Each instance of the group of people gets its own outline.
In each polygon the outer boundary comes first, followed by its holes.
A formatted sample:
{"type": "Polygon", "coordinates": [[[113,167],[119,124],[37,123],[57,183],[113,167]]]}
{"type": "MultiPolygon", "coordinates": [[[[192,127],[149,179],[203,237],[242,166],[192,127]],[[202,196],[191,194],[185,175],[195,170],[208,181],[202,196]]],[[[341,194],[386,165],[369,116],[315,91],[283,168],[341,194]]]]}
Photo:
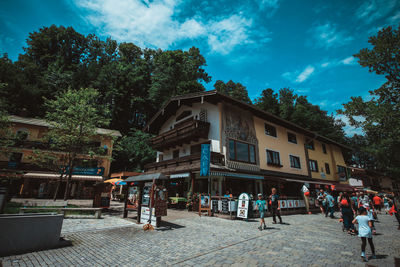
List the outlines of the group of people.
{"type": "Polygon", "coordinates": [[[341,211],[341,219],[343,223],[342,229],[352,236],[357,234],[361,239],[361,256],[363,261],[368,261],[365,252],[367,240],[370,246],[372,254],[369,258],[376,258],[375,253],[375,249],[372,238],[372,235],[376,234],[376,231],[374,222],[378,219],[377,214],[382,212],[380,211],[384,205],[386,213],[394,213],[399,223],[399,231],[400,229],[400,216],[398,215],[396,206],[393,200],[386,195],[382,198],[376,194],[369,196],[363,191],[352,193],[351,195],[346,192],[340,192],[336,200],[329,192],[325,192],[322,188],[316,197],[322,213],[335,219],[334,214],[335,210],[341,211]],[[357,231],[354,224],[358,224],[358,231],[357,231]]]}
{"type": "Polygon", "coordinates": [[[277,193],[276,187],[271,189],[271,193],[266,199],[263,199],[263,195],[262,194],[258,194],[258,200],[254,203],[256,203],[256,210],[257,208],[259,213],[260,219],[260,226],[257,228],[261,231],[267,229],[265,221],[265,214],[268,209],[269,205],[270,209],[273,219],[273,224],[277,224],[276,217],[278,217],[280,225],[281,224],[283,224],[280,212],[280,207],[281,209],[280,203],[279,196],[277,193]],[[267,203],[268,200],[268,205],[267,203]]]}

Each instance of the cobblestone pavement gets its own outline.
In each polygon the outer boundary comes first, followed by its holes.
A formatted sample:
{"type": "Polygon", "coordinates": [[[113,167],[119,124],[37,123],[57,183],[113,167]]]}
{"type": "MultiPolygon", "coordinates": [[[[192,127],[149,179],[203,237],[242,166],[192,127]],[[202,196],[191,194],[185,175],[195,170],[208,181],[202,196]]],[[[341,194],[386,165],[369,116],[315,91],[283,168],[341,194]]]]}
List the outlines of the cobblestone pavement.
{"type": "MultiPolygon", "coordinates": [[[[365,266],[360,257],[360,238],[353,236],[349,236],[341,231],[341,224],[336,220],[330,219],[320,215],[294,215],[282,217],[287,224],[279,225],[271,225],[271,218],[267,218],[268,230],[258,231],[258,222],[233,221],[217,218],[191,216],[173,220],[161,229],[146,233],[137,226],[130,226],[101,230],[90,230],[71,233],[64,231],[66,238],[73,241],[74,246],[57,249],[19,255],[2,258],[3,266],[164,266],[168,265],[179,266],[365,266]]],[[[388,215],[380,215],[380,222],[375,224],[379,235],[373,237],[378,257],[368,263],[377,266],[394,266],[393,256],[400,257],[400,233],[395,222],[395,218],[388,215]]],[[[367,247],[367,254],[371,253],[367,247]]]]}

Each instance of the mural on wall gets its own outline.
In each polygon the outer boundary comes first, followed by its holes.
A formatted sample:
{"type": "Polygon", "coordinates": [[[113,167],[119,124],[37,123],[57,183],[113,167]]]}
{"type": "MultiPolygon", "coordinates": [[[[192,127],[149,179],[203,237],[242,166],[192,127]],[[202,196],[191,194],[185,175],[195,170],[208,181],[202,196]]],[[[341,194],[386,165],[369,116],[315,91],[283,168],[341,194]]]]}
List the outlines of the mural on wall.
{"type": "Polygon", "coordinates": [[[254,124],[253,117],[251,113],[242,109],[237,108],[232,105],[226,104],[224,110],[224,120],[223,129],[227,137],[243,141],[254,144],[257,144],[256,134],[254,124]]]}

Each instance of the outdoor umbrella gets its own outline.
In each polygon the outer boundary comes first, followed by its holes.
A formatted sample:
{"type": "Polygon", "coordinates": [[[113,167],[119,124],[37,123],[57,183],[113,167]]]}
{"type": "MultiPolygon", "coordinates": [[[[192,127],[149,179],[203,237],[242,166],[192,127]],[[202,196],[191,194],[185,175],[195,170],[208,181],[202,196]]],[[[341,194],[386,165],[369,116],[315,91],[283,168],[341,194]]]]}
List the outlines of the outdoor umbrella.
{"type": "Polygon", "coordinates": [[[123,181],[121,179],[117,178],[112,178],[114,179],[109,179],[103,182],[106,183],[115,184],[116,182],[121,181],[123,181]]]}
{"type": "Polygon", "coordinates": [[[113,184],[118,185],[127,185],[127,184],[124,180],[120,180],[118,181],[117,181],[113,184]]]}

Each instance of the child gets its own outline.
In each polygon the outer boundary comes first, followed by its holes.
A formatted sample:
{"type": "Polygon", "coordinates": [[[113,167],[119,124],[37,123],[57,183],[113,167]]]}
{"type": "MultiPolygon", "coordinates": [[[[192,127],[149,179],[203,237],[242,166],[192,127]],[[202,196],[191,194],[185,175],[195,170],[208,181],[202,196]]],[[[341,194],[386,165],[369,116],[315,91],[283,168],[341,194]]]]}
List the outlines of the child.
{"type": "Polygon", "coordinates": [[[263,229],[262,227],[264,224],[264,230],[266,230],[267,229],[264,218],[265,216],[266,205],[266,201],[262,199],[262,194],[258,194],[258,200],[256,202],[256,208],[258,208],[260,216],[260,226],[257,228],[261,231],[263,229]]]}
{"type": "Polygon", "coordinates": [[[368,237],[368,241],[372,252],[372,257],[371,255],[370,259],[374,259],[376,258],[375,254],[375,250],[372,238],[372,223],[370,218],[367,214],[367,210],[363,207],[360,207],[359,212],[360,216],[359,214],[353,221],[353,223],[358,223],[359,225],[359,237],[361,237],[362,244],[361,247],[361,252],[362,250],[361,256],[364,262],[367,262],[368,260],[365,253],[366,244],[366,240],[368,237]]]}

